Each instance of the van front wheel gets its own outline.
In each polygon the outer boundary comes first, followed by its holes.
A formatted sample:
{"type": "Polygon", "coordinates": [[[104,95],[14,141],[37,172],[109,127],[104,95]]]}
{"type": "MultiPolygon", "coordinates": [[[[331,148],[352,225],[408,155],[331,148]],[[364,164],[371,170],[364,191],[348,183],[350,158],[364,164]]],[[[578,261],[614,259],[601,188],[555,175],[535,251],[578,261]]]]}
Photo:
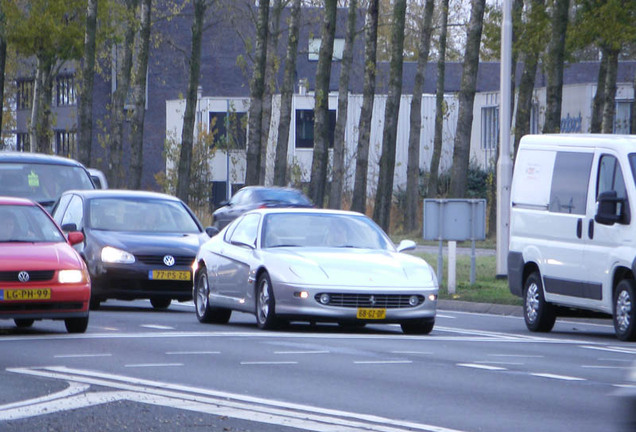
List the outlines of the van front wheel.
{"type": "Polygon", "coordinates": [[[614,297],[614,308],[613,319],[616,336],[623,341],[636,341],[636,282],[629,279],[624,279],[617,286],[614,297]]]}
{"type": "Polygon", "coordinates": [[[544,296],[541,278],[539,273],[535,271],[529,275],[524,284],[524,296],[523,300],[524,316],[526,325],[529,330],[535,332],[548,332],[552,330],[556,320],[556,314],[552,305],[546,302],[544,296]]]}

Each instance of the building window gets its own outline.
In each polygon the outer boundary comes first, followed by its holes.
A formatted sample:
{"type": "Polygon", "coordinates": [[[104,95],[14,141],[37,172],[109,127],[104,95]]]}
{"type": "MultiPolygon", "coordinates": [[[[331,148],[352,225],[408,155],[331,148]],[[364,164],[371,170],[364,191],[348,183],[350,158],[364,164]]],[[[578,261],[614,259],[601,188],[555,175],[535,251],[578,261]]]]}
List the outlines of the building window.
{"type": "Polygon", "coordinates": [[[16,150],[19,151],[29,151],[30,149],[30,141],[29,134],[27,133],[17,133],[16,136],[16,150]]]}
{"type": "Polygon", "coordinates": [[[55,133],[55,153],[62,156],[69,157],[74,157],[76,148],[76,132],[74,131],[57,130],[55,133]]]}
{"type": "MultiPolygon", "coordinates": [[[[308,42],[308,61],[318,61],[321,42],[321,38],[310,38],[308,42]]],[[[344,46],[344,42],[345,42],[343,38],[335,38],[332,57],[332,61],[341,61],[343,56],[344,46]]]]}
{"type": "Polygon", "coordinates": [[[34,80],[24,80],[16,82],[17,90],[17,110],[24,110],[31,109],[32,105],[33,97],[34,80]]]}
{"type": "Polygon", "coordinates": [[[497,149],[499,133],[499,107],[482,107],[482,118],[481,149],[492,150],[497,149]]]}
{"type": "MultiPolygon", "coordinates": [[[[296,137],[295,144],[296,148],[313,148],[314,144],[314,109],[309,110],[296,110],[296,137]]],[[[336,110],[329,110],[329,128],[328,130],[329,148],[333,148],[334,140],[334,135],[336,119],[336,110]]]]}
{"type": "Polygon", "coordinates": [[[229,112],[229,118],[227,112],[210,112],[209,116],[210,132],[213,133],[213,146],[223,149],[227,148],[225,140],[229,141],[229,149],[245,149],[247,140],[246,132],[247,128],[247,113],[243,112],[229,112]],[[229,130],[227,127],[229,122],[229,130]]]}
{"type": "Polygon", "coordinates": [[[54,94],[56,106],[67,106],[76,104],[76,96],[74,76],[70,75],[64,75],[57,77],[55,84],[54,94]]]}
{"type": "Polygon", "coordinates": [[[633,105],[633,101],[621,100],[616,100],[615,116],[613,132],[616,134],[627,134],[634,133],[634,131],[631,131],[631,112],[633,105]]]}

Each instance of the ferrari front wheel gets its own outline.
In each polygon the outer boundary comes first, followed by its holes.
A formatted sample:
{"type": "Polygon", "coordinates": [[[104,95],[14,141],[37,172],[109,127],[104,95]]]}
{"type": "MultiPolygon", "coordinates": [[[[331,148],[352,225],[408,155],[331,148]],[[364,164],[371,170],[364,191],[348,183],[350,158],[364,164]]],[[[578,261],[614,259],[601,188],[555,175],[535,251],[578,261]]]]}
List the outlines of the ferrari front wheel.
{"type": "Polygon", "coordinates": [[[268,330],[276,328],[278,325],[278,321],[275,310],[275,299],[273,289],[269,275],[266,272],[261,274],[258,279],[256,293],[256,316],[258,328],[268,330]]]}

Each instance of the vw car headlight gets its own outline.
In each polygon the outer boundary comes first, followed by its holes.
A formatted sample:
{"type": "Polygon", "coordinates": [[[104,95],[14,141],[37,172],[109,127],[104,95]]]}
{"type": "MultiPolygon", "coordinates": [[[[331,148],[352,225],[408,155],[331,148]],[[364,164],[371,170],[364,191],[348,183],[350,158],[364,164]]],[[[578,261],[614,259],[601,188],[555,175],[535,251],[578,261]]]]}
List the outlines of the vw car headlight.
{"type": "Polygon", "coordinates": [[[84,279],[84,273],[80,270],[60,270],[58,273],[58,279],[59,283],[81,283],[84,279]]]}
{"type": "Polygon", "coordinates": [[[133,255],[127,252],[110,246],[107,246],[102,249],[101,256],[101,260],[106,263],[122,263],[126,264],[135,262],[135,259],[133,255]]]}

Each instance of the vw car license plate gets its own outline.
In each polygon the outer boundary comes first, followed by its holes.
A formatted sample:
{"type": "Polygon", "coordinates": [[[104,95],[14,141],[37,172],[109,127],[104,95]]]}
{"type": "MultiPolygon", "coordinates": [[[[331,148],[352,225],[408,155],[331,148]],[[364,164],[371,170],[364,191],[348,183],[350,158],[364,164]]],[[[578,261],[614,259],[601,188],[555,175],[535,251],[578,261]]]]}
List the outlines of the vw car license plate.
{"type": "Polygon", "coordinates": [[[370,308],[357,308],[357,319],[374,319],[376,320],[381,319],[385,319],[386,315],[386,309],[370,308]]]}
{"type": "Polygon", "coordinates": [[[40,289],[14,289],[0,290],[0,301],[18,301],[41,300],[46,300],[51,298],[51,288],[42,288],[40,289]]]}
{"type": "Polygon", "coordinates": [[[149,279],[154,280],[178,280],[185,281],[190,280],[191,276],[190,271],[165,270],[153,270],[149,272],[149,279]]]}

